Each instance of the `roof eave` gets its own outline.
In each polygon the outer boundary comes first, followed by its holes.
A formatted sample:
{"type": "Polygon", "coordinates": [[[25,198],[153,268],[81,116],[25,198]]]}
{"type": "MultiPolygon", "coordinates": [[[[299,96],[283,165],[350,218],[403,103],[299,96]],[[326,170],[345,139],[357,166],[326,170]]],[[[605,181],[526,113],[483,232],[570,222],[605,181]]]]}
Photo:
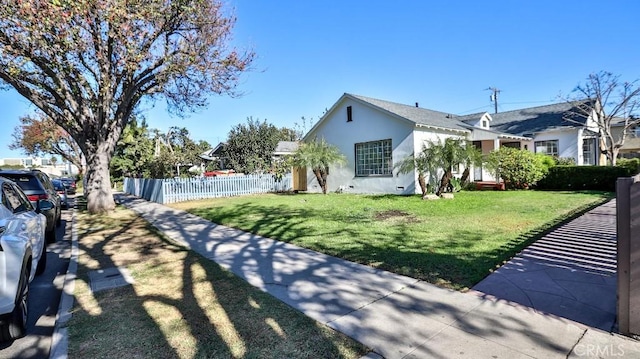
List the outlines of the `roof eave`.
{"type": "Polygon", "coordinates": [[[452,132],[468,134],[472,132],[470,130],[466,130],[449,128],[441,127],[418,123],[415,123],[415,127],[419,127],[444,131],[448,131],[452,132]]]}

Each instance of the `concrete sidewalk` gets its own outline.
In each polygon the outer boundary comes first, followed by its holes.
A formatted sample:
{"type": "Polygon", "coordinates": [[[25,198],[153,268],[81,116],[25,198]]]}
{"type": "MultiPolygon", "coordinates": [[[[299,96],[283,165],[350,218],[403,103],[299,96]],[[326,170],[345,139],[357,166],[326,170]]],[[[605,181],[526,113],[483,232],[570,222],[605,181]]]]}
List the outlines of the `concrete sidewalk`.
{"type": "Polygon", "coordinates": [[[527,358],[640,357],[640,343],[555,316],[541,313],[518,304],[501,300],[493,300],[469,293],[462,293],[445,289],[407,277],[371,268],[284,243],[215,224],[185,212],[126,195],[117,195],[117,200],[135,211],[170,238],[191,248],[314,319],[350,336],[374,350],[368,357],[401,358],[527,358]]]}

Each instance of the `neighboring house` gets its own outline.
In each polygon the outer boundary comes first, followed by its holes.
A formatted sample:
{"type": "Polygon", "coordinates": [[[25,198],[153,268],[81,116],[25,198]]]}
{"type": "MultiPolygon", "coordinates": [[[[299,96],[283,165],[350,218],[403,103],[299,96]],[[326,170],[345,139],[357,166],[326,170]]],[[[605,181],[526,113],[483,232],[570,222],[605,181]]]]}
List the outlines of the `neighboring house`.
{"type": "MultiPolygon", "coordinates": [[[[591,118],[571,117],[572,109],[581,103],[564,103],[493,114],[485,112],[462,116],[458,116],[442,112],[402,104],[345,93],[325,114],[305,137],[305,141],[321,138],[338,147],[346,157],[348,163],[342,167],[332,166],[328,181],[328,188],[332,191],[338,190],[356,193],[387,193],[408,194],[421,193],[417,181],[417,173],[399,174],[394,166],[408,156],[419,152],[425,141],[443,140],[448,137],[465,138],[469,140],[485,154],[502,146],[509,146],[566,158],[573,158],[576,164],[595,164],[598,157],[597,148],[597,136],[591,118]]],[[[473,172],[473,180],[493,180],[490,174],[477,167],[473,172]]],[[[321,191],[312,173],[307,170],[307,183],[310,191],[321,191]]]]}
{"type": "Polygon", "coordinates": [[[299,147],[299,141],[279,141],[273,154],[273,158],[275,159],[279,159],[283,157],[288,155],[292,155],[299,147]]]}
{"type": "MultiPolygon", "coordinates": [[[[640,157],[640,125],[630,129],[626,134],[625,141],[620,149],[619,156],[623,158],[635,158],[640,157]]],[[[618,121],[612,124],[612,134],[614,138],[618,139],[622,136],[622,132],[625,124],[623,119],[618,119],[618,121]]]]}
{"type": "Polygon", "coordinates": [[[26,157],[22,158],[0,158],[0,166],[21,166],[25,169],[36,168],[54,177],[76,175],[79,173],[78,168],[74,165],[65,161],[66,162],[52,162],[50,159],[37,157],[26,157]]]}
{"type": "Polygon", "coordinates": [[[224,150],[226,143],[220,142],[217,146],[212,149],[208,150],[199,155],[199,157],[206,161],[217,161],[219,169],[226,169],[225,165],[225,160],[227,159],[224,155],[224,150]]]}

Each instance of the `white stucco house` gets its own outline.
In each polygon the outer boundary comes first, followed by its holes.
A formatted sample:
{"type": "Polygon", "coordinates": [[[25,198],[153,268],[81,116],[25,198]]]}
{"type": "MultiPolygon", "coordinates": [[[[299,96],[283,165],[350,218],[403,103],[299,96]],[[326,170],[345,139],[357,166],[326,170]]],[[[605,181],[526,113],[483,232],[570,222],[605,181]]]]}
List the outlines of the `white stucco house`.
{"type": "MultiPolygon", "coordinates": [[[[345,93],[338,100],[322,117],[305,136],[303,141],[323,138],[329,143],[337,146],[347,159],[346,165],[339,167],[333,166],[328,177],[328,191],[338,190],[354,193],[384,193],[407,194],[421,193],[417,181],[417,173],[399,174],[394,165],[413,154],[419,153],[424,142],[450,137],[467,138],[485,154],[504,145],[565,158],[573,158],[577,165],[597,164],[598,152],[596,128],[591,120],[571,115],[573,108],[582,103],[562,103],[493,114],[485,112],[462,116],[454,115],[410,105],[402,104],[345,93]]],[[[307,168],[307,190],[312,192],[321,191],[314,175],[307,168]]],[[[472,174],[474,181],[493,180],[491,176],[480,168],[475,168],[472,174]]]]}

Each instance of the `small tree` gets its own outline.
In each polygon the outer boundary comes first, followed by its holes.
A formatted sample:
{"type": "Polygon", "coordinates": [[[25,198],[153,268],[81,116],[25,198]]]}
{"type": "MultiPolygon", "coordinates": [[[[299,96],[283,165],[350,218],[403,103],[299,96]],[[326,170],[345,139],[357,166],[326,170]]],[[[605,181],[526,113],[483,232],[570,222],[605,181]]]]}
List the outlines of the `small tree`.
{"type": "Polygon", "coordinates": [[[421,190],[423,199],[428,194],[430,186],[434,187],[432,179],[435,179],[435,174],[439,166],[439,158],[438,147],[433,145],[430,141],[422,145],[422,150],[415,156],[412,154],[397,164],[398,173],[410,173],[416,171],[418,172],[418,180],[421,190]],[[427,177],[424,175],[429,174],[429,179],[427,182],[427,177]]]}
{"type": "Polygon", "coordinates": [[[327,178],[329,174],[329,166],[333,164],[344,164],[346,161],[345,157],[336,146],[329,144],[323,139],[314,139],[313,141],[301,144],[297,151],[293,154],[293,165],[301,167],[309,167],[314,174],[322,190],[323,194],[327,194],[327,178]]]}
{"type": "Polygon", "coordinates": [[[33,156],[38,156],[46,154],[58,155],[78,168],[79,176],[83,175],[86,161],[80,148],[71,136],[51,119],[41,112],[36,112],[35,114],[24,116],[19,118],[21,125],[14,128],[13,137],[13,141],[9,146],[10,149],[21,149],[26,155],[33,156]]]}
{"type": "Polygon", "coordinates": [[[526,189],[544,177],[544,172],[545,166],[542,162],[541,157],[527,150],[523,150],[507,147],[503,147],[490,153],[486,162],[488,168],[496,174],[496,181],[501,177],[505,183],[505,188],[512,189],[526,189]]]}
{"type": "Polygon", "coordinates": [[[438,190],[436,194],[439,195],[446,191],[449,186],[451,178],[453,177],[453,167],[472,161],[469,157],[471,152],[469,148],[474,146],[468,141],[461,138],[446,138],[443,142],[438,140],[437,145],[439,148],[439,153],[441,160],[442,167],[444,171],[438,190]]]}

